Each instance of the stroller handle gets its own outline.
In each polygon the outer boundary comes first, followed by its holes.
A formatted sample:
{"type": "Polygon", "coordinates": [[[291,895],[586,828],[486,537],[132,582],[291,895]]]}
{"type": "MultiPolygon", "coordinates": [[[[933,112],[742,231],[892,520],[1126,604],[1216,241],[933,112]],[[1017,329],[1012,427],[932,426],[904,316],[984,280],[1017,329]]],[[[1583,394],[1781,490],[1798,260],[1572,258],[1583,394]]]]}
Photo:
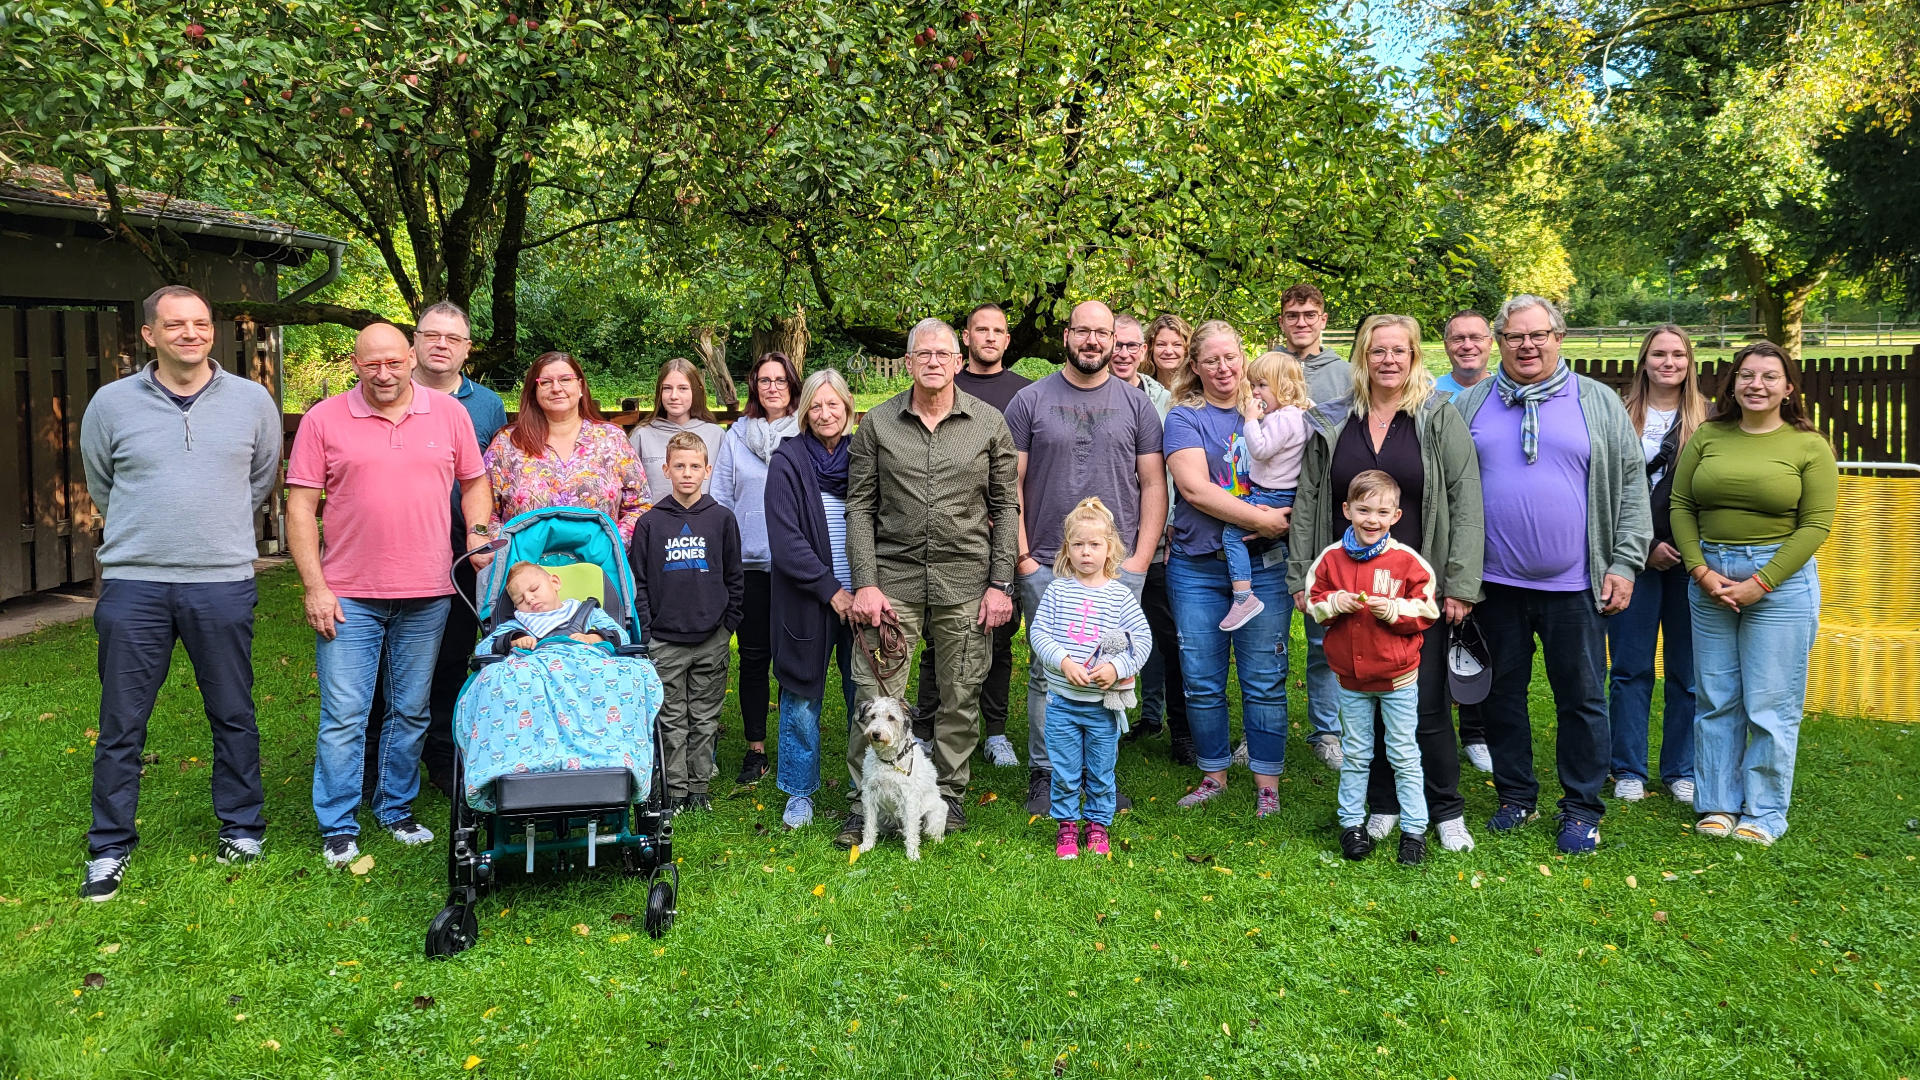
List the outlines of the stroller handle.
{"type": "Polygon", "coordinates": [[[480,618],[477,605],[472,597],[462,589],[456,573],[463,562],[469,562],[474,556],[483,553],[496,554],[510,546],[508,538],[502,536],[493,538],[486,543],[454,556],[450,567],[449,576],[456,596],[469,607],[477,620],[480,618]]]}

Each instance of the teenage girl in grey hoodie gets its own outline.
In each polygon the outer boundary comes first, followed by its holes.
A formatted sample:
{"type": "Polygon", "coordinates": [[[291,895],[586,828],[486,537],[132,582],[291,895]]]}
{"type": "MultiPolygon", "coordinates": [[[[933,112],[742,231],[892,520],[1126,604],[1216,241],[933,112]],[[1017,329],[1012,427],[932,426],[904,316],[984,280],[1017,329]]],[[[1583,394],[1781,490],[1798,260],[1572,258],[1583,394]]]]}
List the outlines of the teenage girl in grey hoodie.
{"type": "Polygon", "coordinates": [[[645,472],[648,490],[658,500],[666,498],[672,487],[664,473],[666,444],[673,435],[682,431],[695,432],[706,443],[710,461],[717,461],[725,432],[715,421],[707,401],[705,386],[700,373],[689,360],[677,357],[663,363],[656,381],[653,413],[635,428],[629,438],[645,472]]]}

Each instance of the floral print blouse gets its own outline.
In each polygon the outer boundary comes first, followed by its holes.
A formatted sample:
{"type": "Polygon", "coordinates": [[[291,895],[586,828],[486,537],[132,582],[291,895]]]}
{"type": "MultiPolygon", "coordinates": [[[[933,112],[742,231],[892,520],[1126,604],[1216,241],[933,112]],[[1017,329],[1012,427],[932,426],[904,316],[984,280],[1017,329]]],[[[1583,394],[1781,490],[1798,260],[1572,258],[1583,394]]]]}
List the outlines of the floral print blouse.
{"type": "Polygon", "coordinates": [[[641,463],[626,436],[615,424],[588,421],[582,426],[571,457],[564,460],[549,446],[537,457],[530,457],[512,442],[512,426],[500,430],[485,453],[494,502],[493,522],[498,525],[524,512],[555,506],[571,506],[601,510],[615,522],[623,540],[630,541],[636,522],[652,505],[641,463]]]}

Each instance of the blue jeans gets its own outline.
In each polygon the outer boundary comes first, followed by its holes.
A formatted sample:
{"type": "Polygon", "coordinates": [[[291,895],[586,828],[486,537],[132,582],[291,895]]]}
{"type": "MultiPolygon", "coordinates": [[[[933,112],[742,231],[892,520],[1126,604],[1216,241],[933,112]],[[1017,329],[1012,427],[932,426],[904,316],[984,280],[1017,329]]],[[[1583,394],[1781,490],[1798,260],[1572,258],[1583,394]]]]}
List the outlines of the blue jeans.
{"type": "Polygon", "coordinates": [[[1664,631],[1665,694],[1659,774],[1665,785],[1694,778],[1694,661],[1687,571],[1682,563],[1664,570],[1646,570],[1637,575],[1629,607],[1606,621],[1611,663],[1609,694],[1612,776],[1649,780],[1648,743],[1657,635],[1664,631]]]}
{"type": "Polygon", "coordinates": [[[1051,763],[1050,816],[1060,821],[1086,820],[1110,826],[1116,809],[1116,786],[1115,773],[1119,742],[1119,727],[1114,713],[1098,702],[1091,702],[1050,694],[1046,716],[1046,742],[1051,763]]]}
{"type": "Polygon", "coordinates": [[[1287,724],[1287,631],[1293,606],[1285,585],[1285,564],[1256,568],[1251,578],[1254,594],[1264,602],[1266,610],[1230,634],[1217,628],[1233,600],[1230,580],[1224,559],[1173,554],[1168,561],[1167,584],[1179,639],[1189,722],[1201,771],[1225,771],[1231,761],[1230,720],[1225,687],[1230,657],[1235,663],[1241,691],[1242,721],[1251,772],[1266,776],[1279,775],[1284,765],[1287,724]]]}
{"type": "MultiPolygon", "coordinates": [[[[783,686],[779,693],[778,728],[778,754],[776,766],[776,787],[790,796],[811,798],[820,787],[820,750],[824,697],[809,699],[790,692],[783,686]]],[[[852,674],[852,635],[846,623],[835,622],[832,645],[839,670],[846,718],[850,721],[854,713],[856,687],[852,674]]]]}
{"type": "MultiPolygon", "coordinates": [[[[1252,558],[1247,549],[1246,540],[1250,531],[1229,523],[1224,528],[1222,534],[1223,549],[1231,582],[1250,580],[1252,572],[1252,558]]],[[[1255,487],[1239,500],[1249,506],[1273,508],[1292,507],[1295,497],[1295,488],[1279,489],[1255,487]]],[[[1284,552],[1285,540],[1276,541],[1275,546],[1284,552]]]]}
{"type": "Polygon", "coordinates": [[[357,835],[368,718],[377,673],[387,689],[387,703],[379,749],[379,787],[373,812],[381,826],[391,826],[411,816],[411,803],[418,791],[420,753],[429,722],[429,698],[437,655],[451,597],[361,600],[342,597],[337,600],[347,621],[337,624],[333,640],[317,636],[316,657],[320,696],[320,715],[313,786],[313,804],[322,836],[357,835]]]}
{"type": "Polygon", "coordinates": [[[1596,826],[1605,812],[1601,799],[1611,747],[1606,698],[1605,625],[1588,590],[1549,591],[1486,582],[1485,599],[1473,612],[1491,656],[1492,684],[1480,708],[1494,767],[1493,778],[1499,802],[1533,809],[1538,805],[1539,785],[1534,772],[1533,735],[1529,703],[1537,634],[1556,712],[1556,765],[1563,792],[1558,808],[1565,815],[1596,826]]]}
{"type": "MultiPolygon", "coordinates": [[[[1303,634],[1306,643],[1305,676],[1307,710],[1312,729],[1308,736],[1309,740],[1327,737],[1338,739],[1342,731],[1339,719],[1339,698],[1341,691],[1337,676],[1326,661],[1324,650],[1326,628],[1302,612],[1303,634]]],[[[1290,623],[1282,632],[1290,635],[1290,623]]]]}
{"type": "Polygon", "coordinates": [[[1426,831],[1428,815],[1420,750],[1416,738],[1418,703],[1418,685],[1385,692],[1362,692],[1341,687],[1339,700],[1344,760],[1338,782],[1338,823],[1345,828],[1365,823],[1371,765],[1374,753],[1375,701],[1384,724],[1384,752],[1392,767],[1403,835],[1420,835],[1426,831]]]}
{"type": "MultiPolygon", "coordinates": [[[[1811,560],[1771,592],[1736,614],[1693,585],[1690,590],[1699,708],[1695,723],[1696,811],[1736,814],[1743,824],[1755,822],[1776,838],[1784,834],[1806,688],[1809,653],[1817,631],[1820,593],[1816,564],[1811,560]]],[[[1780,545],[1701,544],[1707,567],[1734,581],[1744,580],[1769,561],[1780,545]]]]}

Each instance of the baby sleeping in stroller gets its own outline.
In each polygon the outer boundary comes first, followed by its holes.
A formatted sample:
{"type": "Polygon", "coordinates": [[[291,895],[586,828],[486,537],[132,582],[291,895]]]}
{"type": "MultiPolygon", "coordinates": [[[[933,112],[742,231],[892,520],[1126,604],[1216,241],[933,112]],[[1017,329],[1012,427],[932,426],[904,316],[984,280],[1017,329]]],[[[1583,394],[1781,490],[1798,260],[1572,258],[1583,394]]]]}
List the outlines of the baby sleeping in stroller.
{"type": "Polygon", "coordinates": [[[499,659],[482,667],[462,693],[455,714],[455,735],[464,759],[464,788],[469,805],[484,812],[497,809],[492,782],[505,774],[624,767],[634,776],[637,794],[649,791],[653,751],[652,722],[661,704],[661,684],[652,664],[641,658],[617,655],[615,649],[628,640],[621,626],[592,600],[560,599],[561,580],[542,566],[522,561],[509,568],[505,591],[515,610],[483,639],[474,655],[499,659]]]}

